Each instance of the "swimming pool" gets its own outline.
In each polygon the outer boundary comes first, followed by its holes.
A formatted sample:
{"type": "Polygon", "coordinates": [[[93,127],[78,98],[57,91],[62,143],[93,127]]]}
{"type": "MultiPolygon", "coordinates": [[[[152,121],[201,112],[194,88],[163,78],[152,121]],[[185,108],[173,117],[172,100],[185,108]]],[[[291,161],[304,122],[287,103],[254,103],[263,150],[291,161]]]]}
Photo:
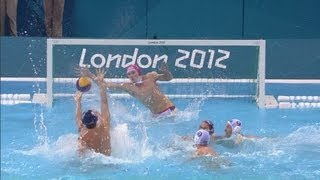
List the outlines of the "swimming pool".
{"type": "MultiPolygon", "coordinates": [[[[111,97],[110,103],[112,118],[112,157],[107,157],[93,153],[84,158],[79,158],[76,153],[77,139],[77,131],[75,126],[73,97],[61,97],[56,99],[54,107],[50,109],[38,104],[1,105],[1,179],[208,179],[244,179],[317,179],[320,175],[320,109],[272,109],[266,110],[258,109],[255,103],[250,100],[206,98],[199,99],[193,98],[174,98],[173,101],[179,109],[177,116],[158,119],[152,118],[147,109],[134,99],[120,99],[111,97]],[[191,159],[194,150],[192,141],[185,141],[180,138],[187,135],[191,137],[195,133],[201,120],[210,119],[215,123],[216,134],[222,134],[227,120],[237,117],[243,121],[243,133],[262,137],[255,141],[247,141],[237,146],[224,146],[212,142],[211,146],[220,154],[219,158],[204,157],[191,159]]],[[[84,97],[84,109],[91,107],[99,108],[99,100],[92,97],[84,97]]]]}

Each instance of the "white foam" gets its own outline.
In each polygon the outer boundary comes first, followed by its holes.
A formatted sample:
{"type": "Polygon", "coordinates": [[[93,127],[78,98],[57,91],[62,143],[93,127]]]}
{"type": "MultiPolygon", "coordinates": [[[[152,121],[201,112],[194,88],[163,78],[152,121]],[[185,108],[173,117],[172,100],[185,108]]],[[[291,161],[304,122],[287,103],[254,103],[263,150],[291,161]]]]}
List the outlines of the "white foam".
{"type": "Polygon", "coordinates": [[[129,133],[127,124],[118,124],[111,132],[111,142],[112,152],[112,156],[126,158],[131,156],[132,149],[134,148],[134,143],[135,143],[134,139],[129,136],[129,133]]]}
{"type": "Polygon", "coordinates": [[[308,126],[304,126],[299,128],[293,132],[291,133],[285,138],[283,140],[286,144],[291,145],[304,144],[315,145],[319,146],[320,144],[320,125],[318,124],[314,124],[316,125],[308,126]],[[307,137],[309,138],[306,138],[307,137]]]}

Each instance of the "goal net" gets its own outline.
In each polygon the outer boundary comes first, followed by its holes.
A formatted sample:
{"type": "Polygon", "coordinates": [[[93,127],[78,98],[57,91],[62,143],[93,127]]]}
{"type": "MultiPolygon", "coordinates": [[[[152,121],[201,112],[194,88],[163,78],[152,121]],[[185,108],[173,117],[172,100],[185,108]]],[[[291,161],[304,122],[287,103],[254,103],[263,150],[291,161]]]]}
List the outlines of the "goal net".
{"type": "MultiPolygon", "coordinates": [[[[154,71],[158,71],[162,62],[166,62],[170,70],[173,75],[174,79],[168,82],[158,82],[168,96],[179,98],[198,97],[244,98],[250,98],[256,101],[260,108],[265,108],[265,40],[156,40],[112,39],[47,39],[47,92],[45,95],[45,102],[51,107],[56,96],[65,96],[73,94],[76,90],[74,84],[77,77],[75,73],[74,68],[78,66],[84,66],[90,68],[91,72],[98,68],[106,68],[107,72],[106,76],[108,81],[117,81],[115,82],[127,81],[125,70],[130,64],[138,64],[142,69],[143,73],[154,71]]],[[[126,96],[125,92],[119,93],[116,92],[112,95],[119,96],[126,96]]]]}

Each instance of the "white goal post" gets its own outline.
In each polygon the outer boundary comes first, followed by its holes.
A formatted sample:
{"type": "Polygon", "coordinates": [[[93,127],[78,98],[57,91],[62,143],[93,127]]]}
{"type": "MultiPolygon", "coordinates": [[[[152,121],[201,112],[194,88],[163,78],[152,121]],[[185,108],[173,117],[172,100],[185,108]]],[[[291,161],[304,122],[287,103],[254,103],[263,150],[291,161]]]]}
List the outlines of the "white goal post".
{"type": "Polygon", "coordinates": [[[167,47],[174,46],[224,46],[254,47],[258,47],[258,57],[257,84],[257,98],[256,96],[257,105],[261,108],[265,108],[266,104],[265,85],[265,81],[266,41],[264,40],[157,40],[135,39],[47,39],[47,72],[46,83],[47,90],[45,99],[48,106],[52,108],[54,95],[53,88],[54,79],[53,72],[53,53],[54,46],[63,45],[80,45],[84,45],[88,46],[92,45],[99,46],[169,46],[167,47]]]}

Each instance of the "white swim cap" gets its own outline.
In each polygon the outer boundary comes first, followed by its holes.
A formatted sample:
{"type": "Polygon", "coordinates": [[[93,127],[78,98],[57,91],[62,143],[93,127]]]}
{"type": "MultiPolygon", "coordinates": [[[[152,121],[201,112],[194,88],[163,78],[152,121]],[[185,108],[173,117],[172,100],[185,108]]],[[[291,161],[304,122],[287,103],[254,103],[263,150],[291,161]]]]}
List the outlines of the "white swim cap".
{"type": "Polygon", "coordinates": [[[242,122],[238,119],[231,119],[231,120],[227,122],[232,128],[232,133],[235,134],[240,134],[242,125],[242,122]]]}
{"type": "Polygon", "coordinates": [[[203,129],[201,129],[197,131],[194,137],[194,143],[197,145],[208,145],[209,143],[210,137],[209,132],[203,129]]]}

